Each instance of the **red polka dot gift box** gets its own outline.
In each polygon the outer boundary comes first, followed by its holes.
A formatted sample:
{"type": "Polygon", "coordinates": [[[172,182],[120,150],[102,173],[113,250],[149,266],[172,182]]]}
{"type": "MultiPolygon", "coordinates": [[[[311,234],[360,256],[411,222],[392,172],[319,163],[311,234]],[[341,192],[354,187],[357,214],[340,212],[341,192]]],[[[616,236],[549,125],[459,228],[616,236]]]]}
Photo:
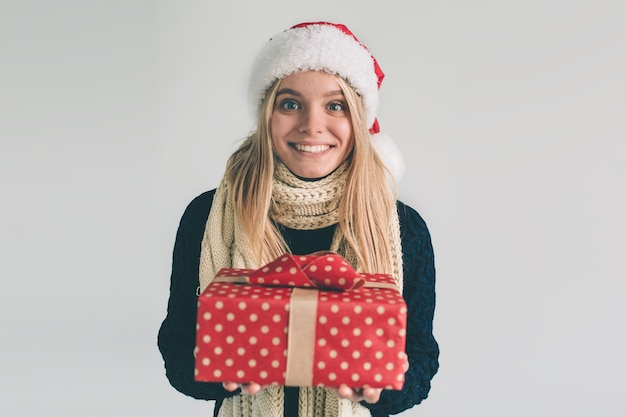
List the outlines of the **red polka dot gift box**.
{"type": "Polygon", "coordinates": [[[339,255],[333,252],[317,252],[307,256],[294,256],[285,254],[258,270],[223,268],[198,298],[197,330],[195,356],[195,379],[199,381],[214,381],[251,382],[292,386],[338,386],[343,383],[356,388],[365,386],[400,390],[404,382],[406,322],[407,307],[391,276],[386,274],[359,274],[339,255]]]}

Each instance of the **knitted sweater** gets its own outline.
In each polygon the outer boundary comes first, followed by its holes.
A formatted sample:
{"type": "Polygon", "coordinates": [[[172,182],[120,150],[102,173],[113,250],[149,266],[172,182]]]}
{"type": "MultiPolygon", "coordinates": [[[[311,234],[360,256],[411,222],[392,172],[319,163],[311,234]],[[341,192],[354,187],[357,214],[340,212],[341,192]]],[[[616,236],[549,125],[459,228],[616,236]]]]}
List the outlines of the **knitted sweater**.
{"type": "MultiPolygon", "coordinates": [[[[408,307],[406,350],[410,366],[405,378],[404,388],[400,391],[384,390],[377,404],[362,403],[371,410],[372,417],[381,417],[399,413],[418,404],[427,397],[430,387],[430,382],[438,369],[439,348],[432,331],[432,325],[435,303],[435,276],[434,259],[430,237],[426,224],[416,211],[399,201],[397,205],[401,233],[404,281],[403,295],[408,307]]],[[[227,392],[219,383],[198,382],[194,380],[194,356],[197,303],[196,291],[199,284],[198,271],[202,237],[215,190],[198,195],[188,206],[183,215],[178,229],[174,248],[169,300],[166,317],[161,325],[158,337],[158,345],[165,363],[166,374],[172,386],[181,392],[197,399],[216,400],[215,416],[223,399],[239,392],[227,392]]],[[[280,228],[293,254],[304,254],[328,248],[333,234],[334,226],[323,229],[308,231],[280,228]]]]}

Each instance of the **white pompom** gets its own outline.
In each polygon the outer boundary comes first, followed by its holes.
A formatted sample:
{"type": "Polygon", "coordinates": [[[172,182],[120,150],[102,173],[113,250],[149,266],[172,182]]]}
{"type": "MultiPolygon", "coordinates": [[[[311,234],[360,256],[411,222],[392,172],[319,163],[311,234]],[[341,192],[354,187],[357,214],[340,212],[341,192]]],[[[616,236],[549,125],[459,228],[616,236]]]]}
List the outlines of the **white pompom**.
{"type": "Polygon", "coordinates": [[[404,159],[401,152],[390,137],[383,133],[378,133],[373,135],[372,136],[372,144],[382,161],[392,174],[395,180],[399,181],[405,170],[405,166],[404,159]]]}

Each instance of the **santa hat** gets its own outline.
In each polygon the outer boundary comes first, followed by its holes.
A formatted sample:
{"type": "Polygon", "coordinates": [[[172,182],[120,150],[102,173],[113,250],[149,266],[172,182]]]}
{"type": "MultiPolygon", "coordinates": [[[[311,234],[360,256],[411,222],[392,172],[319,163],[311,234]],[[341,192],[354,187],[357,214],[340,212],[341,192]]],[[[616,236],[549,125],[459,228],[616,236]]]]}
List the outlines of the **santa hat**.
{"type": "Polygon", "coordinates": [[[253,64],[249,87],[249,100],[254,120],[257,120],[261,104],[268,90],[276,81],[297,72],[306,71],[323,71],[341,76],[352,86],[363,100],[366,121],[372,135],[372,142],[380,157],[397,180],[404,170],[403,158],[399,150],[387,135],[381,134],[376,116],[379,102],[379,88],[384,76],[376,60],[345,25],[326,22],[310,22],[296,25],[271,38],[262,49],[253,64]]]}

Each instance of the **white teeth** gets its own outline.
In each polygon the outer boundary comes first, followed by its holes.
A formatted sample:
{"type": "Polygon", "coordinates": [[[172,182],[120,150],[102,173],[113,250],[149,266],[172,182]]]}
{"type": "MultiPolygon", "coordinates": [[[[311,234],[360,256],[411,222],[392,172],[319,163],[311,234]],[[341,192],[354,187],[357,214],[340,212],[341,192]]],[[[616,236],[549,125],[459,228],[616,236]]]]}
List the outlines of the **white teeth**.
{"type": "Polygon", "coordinates": [[[295,148],[299,151],[313,153],[321,153],[329,149],[331,147],[328,145],[321,145],[311,146],[307,145],[295,144],[295,148]]]}

